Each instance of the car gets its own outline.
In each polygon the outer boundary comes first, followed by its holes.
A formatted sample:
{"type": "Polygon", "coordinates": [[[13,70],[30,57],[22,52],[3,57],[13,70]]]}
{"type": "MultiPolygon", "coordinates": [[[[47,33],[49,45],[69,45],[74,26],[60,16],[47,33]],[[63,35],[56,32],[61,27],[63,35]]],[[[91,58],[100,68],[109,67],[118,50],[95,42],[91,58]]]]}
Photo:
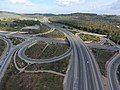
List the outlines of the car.
{"type": "Polygon", "coordinates": [[[89,63],[89,61],[86,62],[89,63]]]}

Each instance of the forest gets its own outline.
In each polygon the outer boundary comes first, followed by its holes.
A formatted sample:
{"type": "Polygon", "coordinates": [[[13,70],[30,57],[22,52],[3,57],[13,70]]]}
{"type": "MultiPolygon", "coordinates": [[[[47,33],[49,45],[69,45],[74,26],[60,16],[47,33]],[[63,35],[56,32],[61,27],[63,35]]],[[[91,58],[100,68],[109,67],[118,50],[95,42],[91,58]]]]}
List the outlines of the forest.
{"type": "Polygon", "coordinates": [[[106,36],[115,42],[115,43],[120,44],[120,16],[112,15],[101,15],[93,14],[79,13],[75,13],[73,14],[64,14],[50,17],[49,16],[49,20],[53,23],[59,23],[67,25],[71,27],[73,27],[77,29],[90,32],[94,33],[108,35],[106,36]]]}

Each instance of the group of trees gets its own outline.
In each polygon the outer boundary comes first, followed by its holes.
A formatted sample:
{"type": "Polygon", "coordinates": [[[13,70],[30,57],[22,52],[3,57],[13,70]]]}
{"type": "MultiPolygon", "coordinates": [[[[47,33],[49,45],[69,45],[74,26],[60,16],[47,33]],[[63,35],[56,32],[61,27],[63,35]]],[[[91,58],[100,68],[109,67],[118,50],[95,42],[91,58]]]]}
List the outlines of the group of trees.
{"type": "Polygon", "coordinates": [[[16,26],[22,26],[20,27],[28,26],[39,25],[40,23],[40,21],[36,20],[38,21],[30,20],[16,20],[14,21],[13,21],[11,25],[16,26]]]}
{"type": "Polygon", "coordinates": [[[103,34],[107,35],[110,39],[119,44],[120,44],[120,28],[116,27],[119,26],[120,22],[120,19],[119,20],[115,20],[111,17],[115,17],[119,18],[118,16],[105,16],[104,14],[104,16],[93,14],[94,15],[90,14],[70,14],[68,15],[61,15],[50,17],[49,20],[54,23],[61,23],[69,26],[72,27],[82,30],[94,33],[103,34]]]}
{"type": "Polygon", "coordinates": [[[20,30],[22,27],[27,26],[40,25],[41,23],[41,22],[37,20],[38,21],[32,20],[22,20],[16,19],[18,20],[5,21],[0,20],[0,29],[3,30],[12,30],[10,31],[20,30]]]}

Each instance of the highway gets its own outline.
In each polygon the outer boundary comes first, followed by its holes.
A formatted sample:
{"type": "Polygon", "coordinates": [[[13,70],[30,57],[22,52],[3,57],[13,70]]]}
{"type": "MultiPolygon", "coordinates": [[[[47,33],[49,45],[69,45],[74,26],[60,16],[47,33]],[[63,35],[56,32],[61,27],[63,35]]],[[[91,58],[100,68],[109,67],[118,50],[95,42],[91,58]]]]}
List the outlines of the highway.
{"type": "Polygon", "coordinates": [[[67,74],[64,80],[64,90],[104,90],[103,85],[101,78],[101,75],[99,70],[98,67],[97,63],[96,63],[94,58],[90,51],[89,50],[83,42],[78,36],[76,36],[69,32],[64,29],[57,27],[54,26],[47,23],[45,24],[47,25],[51,28],[56,28],[58,30],[62,31],[67,37],[69,41],[71,46],[72,46],[73,51],[71,59],[70,59],[71,61],[69,65],[69,67],[67,71],[67,74]]]}
{"type": "MultiPolygon", "coordinates": [[[[18,51],[18,56],[23,60],[28,63],[32,63],[30,64],[36,63],[40,64],[45,63],[49,63],[57,61],[65,58],[70,55],[70,59],[67,71],[66,70],[66,75],[61,74],[53,71],[46,71],[48,70],[42,71],[35,71],[38,72],[48,72],[65,76],[63,84],[63,89],[66,90],[104,90],[104,87],[101,74],[99,68],[99,67],[92,53],[89,49],[80,38],[78,35],[75,35],[65,29],[55,26],[49,23],[48,22],[46,18],[43,18],[46,20],[43,23],[52,29],[54,29],[59,30],[59,31],[64,33],[68,40],[68,42],[64,41],[65,40],[60,40],[52,38],[37,37],[35,36],[32,37],[27,35],[23,37],[23,35],[17,34],[12,35],[12,36],[22,38],[26,40],[20,44],[13,46],[10,40],[3,37],[9,37],[9,34],[5,33],[0,33],[2,36],[7,45],[6,53],[4,55],[1,59],[0,78],[0,82],[4,75],[7,68],[15,51],[19,50],[18,51]],[[28,57],[24,54],[26,49],[31,45],[36,42],[40,42],[38,41],[44,41],[50,43],[67,44],[71,45],[70,46],[69,50],[67,51],[63,54],[58,56],[59,57],[55,57],[48,59],[33,59],[28,57]]],[[[116,74],[117,68],[120,63],[120,53],[108,63],[107,69],[107,73],[109,81],[109,86],[110,90],[120,90],[120,89],[116,74]]],[[[111,49],[115,50],[117,46],[115,45],[117,44],[113,43],[110,41],[115,48],[111,47],[110,48],[106,47],[109,49],[113,48],[111,49]]],[[[106,39],[104,39],[103,42],[101,42],[99,43],[104,43],[105,40],[106,42],[106,39]]],[[[28,72],[35,72],[33,71],[25,71],[28,72]]],[[[21,71],[22,69],[17,68],[21,71]]],[[[14,62],[15,64],[15,59],[14,62]]],[[[15,54],[17,54],[16,52],[15,54]]],[[[99,46],[98,47],[99,49],[99,46]]],[[[24,68],[23,69],[24,71],[24,68]]]]}
{"type": "Polygon", "coordinates": [[[118,67],[120,64],[120,53],[110,61],[107,66],[107,74],[109,82],[109,89],[112,90],[120,90],[120,87],[119,82],[117,76],[117,71],[118,67]]]}
{"type": "Polygon", "coordinates": [[[2,57],[1,59],[0,57],[1,61],[0,59],[1,62],[0,73],[0,82],[2,78],[3,77],[6,70],[11,59],[12,55],[12,44],[10,40],[5,38],[6,37],[2,37],[3,39],[7,44],[7,48],[5,52],[6,52],[2,57]]]}

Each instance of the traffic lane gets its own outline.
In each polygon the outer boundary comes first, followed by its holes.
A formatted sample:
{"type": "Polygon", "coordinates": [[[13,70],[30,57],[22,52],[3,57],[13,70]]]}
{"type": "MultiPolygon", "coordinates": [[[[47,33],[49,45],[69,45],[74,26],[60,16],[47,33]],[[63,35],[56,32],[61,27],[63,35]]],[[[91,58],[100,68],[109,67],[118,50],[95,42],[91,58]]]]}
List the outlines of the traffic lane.
{"type": "Polygon", "coordinates": [[[119,83],[117,79],[118,79],[117,76],[116,72],[117,72],[118,65],[120,64],[120,54],[119,54],[112,60],[110,60],[112,61],[108,63],[108,65],[107,69],[109,81],[110,89],[113,90],[114,89],[115,90],[119,90],[120,88],[119,83]]]}

